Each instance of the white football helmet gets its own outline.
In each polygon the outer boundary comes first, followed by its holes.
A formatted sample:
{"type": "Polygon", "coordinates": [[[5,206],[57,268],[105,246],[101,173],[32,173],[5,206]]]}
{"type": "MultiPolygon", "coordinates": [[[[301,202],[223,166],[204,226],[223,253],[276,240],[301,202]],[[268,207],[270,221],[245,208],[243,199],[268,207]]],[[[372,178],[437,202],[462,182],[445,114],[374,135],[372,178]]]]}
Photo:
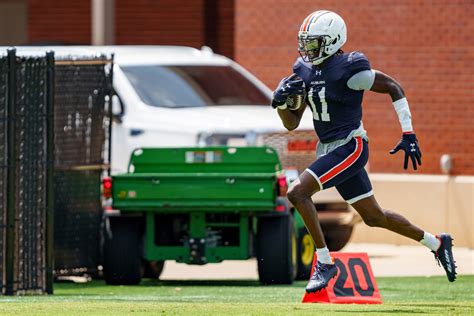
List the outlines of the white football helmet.
{"type": "Polygon", "coordinates": [[[343,19],[337,14],[333,12],[325,10],[320,10],[312,13],[306,17],[301,25],[298,35],[299,52],[304,61],[311,62],[316,65],[320,64],[326,59],[337,52],[345,44],[347,37],[346,25],[343,19]]]}

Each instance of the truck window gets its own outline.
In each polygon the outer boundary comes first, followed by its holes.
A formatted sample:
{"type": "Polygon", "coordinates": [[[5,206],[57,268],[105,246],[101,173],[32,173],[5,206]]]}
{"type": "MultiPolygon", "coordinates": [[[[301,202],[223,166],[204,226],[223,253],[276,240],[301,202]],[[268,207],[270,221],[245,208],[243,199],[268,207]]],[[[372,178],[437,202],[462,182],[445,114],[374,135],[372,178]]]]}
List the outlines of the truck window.
{"type": "Polygon", "coordinates": [[[132,66],[121,66],[121,68],[137,92],[142,101],[151,106],[176,108],[181,107],[192,107],[238,105],[268,105],[271,101],[259,88],[237,71],[229,66],[179,66],[137,65],[132,66]]]}

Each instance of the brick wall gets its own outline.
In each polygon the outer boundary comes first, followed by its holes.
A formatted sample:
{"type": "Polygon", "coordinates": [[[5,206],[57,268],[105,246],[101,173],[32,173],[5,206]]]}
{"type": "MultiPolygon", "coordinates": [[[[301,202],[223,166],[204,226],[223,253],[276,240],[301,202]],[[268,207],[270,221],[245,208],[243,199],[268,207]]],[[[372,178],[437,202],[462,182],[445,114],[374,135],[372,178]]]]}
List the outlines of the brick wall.
{"type": "Polygon", "coordinates": [[[56,43],[79,44],[91,44],[91,0],[74,1],[54,0],[28,0],[28,43],[56,43]]]}
{"type": "MultiPolygon", "coordinates": [[[[234,47],[234,0],[183,0],[178,3],[173,0],[115,0],[115,44],[146,45],[183,45],[199,48],[204,45],[208,45],[217,52],[232,58],[234,47]]],[[[91,44],[91,0],[70,1],[52,0],[25,0],[28,4],[28,43],[42,43],[91,44]]]]}
{"type": "MultiPolygon", "coordinates": [[[[310,0],[287,1],[281,0],[238,0],[235,6],[235,59],[249,69],[271,87],[275,87],[279,80],[291,72],[291,66],[297,56],[297,33],[301,22],[312,10],[327,9],[338,12],[346,21],[348,28],[348,42],[344,47],[345,51],[360,50],[368,56],[373,67],[389,74],[403,85],[411,106],[415,130],[418,135],[423,155],[423,165],[419,173],[440,174],[439,161],[442,154],[449,153],[454,159],[454,174],[474,175],[474,112],[473,95],[474,87],[472,62],[474,55],[473,37],[474,21],[472,15],[474,4],[470,0],[422,1],[361,0],[356,2],[349,0],[330,1],[310,0]]],[[[372,172],[403,172],[401,154],[394,157],[387,154],[400,138],[400,127],[389,96],[367,92],[364,101],[364,124],[369,133],[371,147],[370,168],[372,172]]]]}
{"type": "Polygon", "coordinates": [[[137,0],[133,1],[127,0],[116,0],[116,44],[139,44],[162,45],[184,45],[199,48],[205,44],[211,47],[217,52],[232,57],[233,53],[233,28],[234,0],[183,0],[178,3],[173,0],[137,0]]]}
{"type": "Polygon", "coordinates": [[[116,44],[149,44],[172,45],[185,45],[197,47],[203,46],[204,38],[204,20],[203,0],[182,0],[178,2],[171,0],[137,0],[133,1],[127,0],[116,0],[116,44]]]}

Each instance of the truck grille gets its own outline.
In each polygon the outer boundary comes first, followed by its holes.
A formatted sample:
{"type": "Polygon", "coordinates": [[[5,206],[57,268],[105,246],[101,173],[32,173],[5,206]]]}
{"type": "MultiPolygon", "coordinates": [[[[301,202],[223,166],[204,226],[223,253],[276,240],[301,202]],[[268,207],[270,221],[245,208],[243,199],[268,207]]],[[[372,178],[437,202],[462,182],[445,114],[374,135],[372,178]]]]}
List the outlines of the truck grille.
{"type": "Polygon", "coordinates": [[[318,139],[313,130],[300,130],[302,131],[278,132],[265,133],[261,135],[262,139],[264,145],[272,147],[277,150],[282,164],[282,168],[295,168],[301,173],[316,159],[315,152],[318,139]]]}
{"type": "Polygon", "coordinates": [[[318,138],[313,130],[300,130],[296,131],[290,131],[258,133],[254,132],[242,133],[202,133],[198,135],[197,142],[199,146],[259,146],[265,145],[273,148],[277,150],[282,164],[282,167],[286,169],[297,169],[301,174],[315,159],[315,151],[318,138]]]}

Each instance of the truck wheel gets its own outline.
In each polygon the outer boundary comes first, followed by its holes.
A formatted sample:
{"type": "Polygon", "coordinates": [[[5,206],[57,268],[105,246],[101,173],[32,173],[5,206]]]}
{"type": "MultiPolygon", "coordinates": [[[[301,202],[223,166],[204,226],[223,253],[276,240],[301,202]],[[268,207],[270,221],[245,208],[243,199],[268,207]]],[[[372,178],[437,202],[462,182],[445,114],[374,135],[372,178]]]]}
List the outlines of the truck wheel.
{"type": "Polygon", "coordinates": [[[160,276],[163,270],[164,266],[164,261],[149,261],[145,259],[142,259],[143,274],[143,278],[158,279],[160,276]]]}
{"type": "Polygon", "coordinates": [[[298,231],[297,245],[298,249],[297,272],[296,280],[308,280],[310,276],[312,268],[312,264],[314,256],[315,248],[311,235],[307,231],[306,227],[301,227],[298,231]]]}
{"type": "Polygon", "coordinates": [[[342,249],[349,241],[353,230],[353,226],[343,225],[322,225],[322,229],[324,233],[327,246],[330,251],[338,251],[342,249]]]}
{"type": "Polygon", "coordinates": [[[262,217],[258,219],[257,255],[259,279],[262,284],[291,284],[295,278],[296,274],[296,266],[297,252],[295,228],[292,214],[288,213],[287,215],[271,217],[262,217]]]}
{"type": "Polygon", "coordinates": [[[110,224],[110,229],[105,232],[104,253],[104,278],[106,283],[110,285],[132,285],[139,284],[141,280],[141,227],[139,218],[109,218],[110,224]]]}

